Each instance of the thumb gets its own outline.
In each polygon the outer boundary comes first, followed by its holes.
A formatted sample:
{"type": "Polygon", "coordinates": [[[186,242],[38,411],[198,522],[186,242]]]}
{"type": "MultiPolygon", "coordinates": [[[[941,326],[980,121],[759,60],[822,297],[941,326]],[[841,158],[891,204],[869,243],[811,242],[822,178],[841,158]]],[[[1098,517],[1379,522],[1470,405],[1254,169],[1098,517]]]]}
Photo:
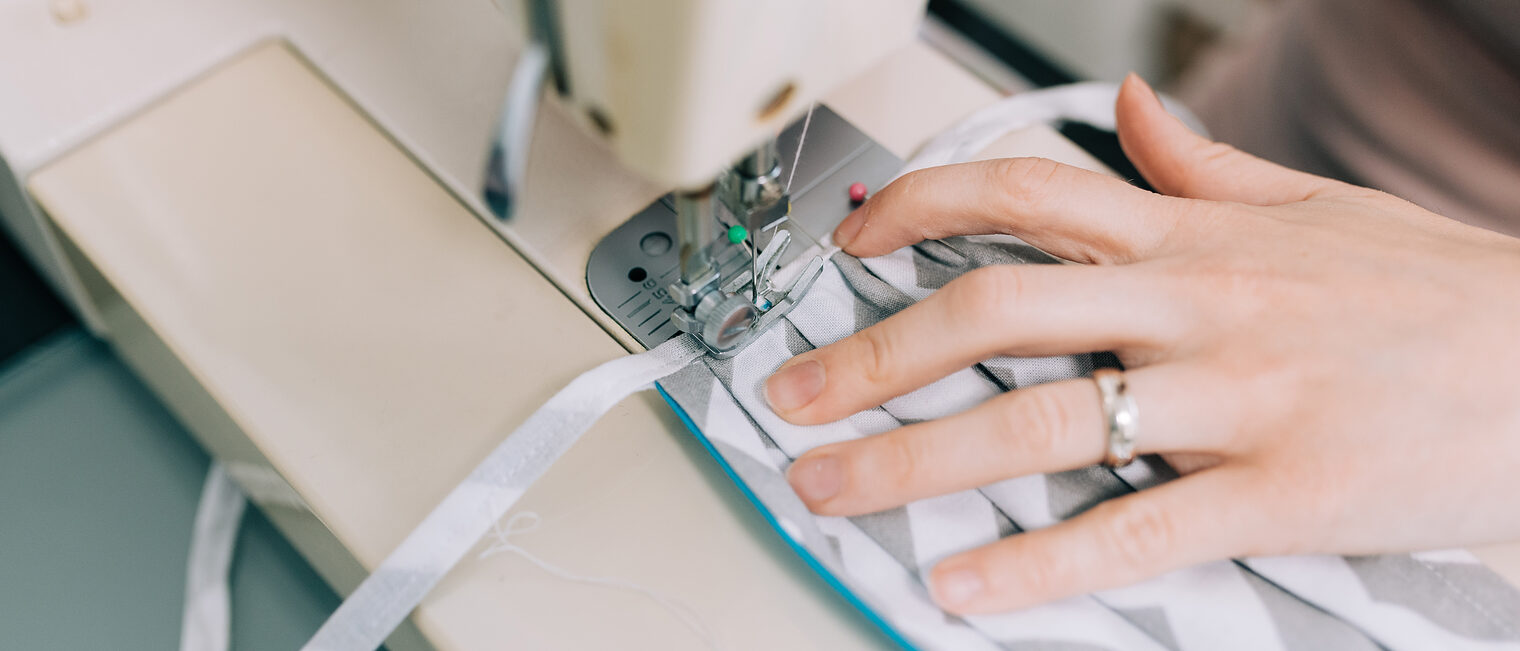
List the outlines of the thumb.
{"type": "Polygon", "coordinates": [[[1345,186],[1336,181],[1286,168],[1245,153],[1225,144],[1211,141],[1193,132],[1180,121],[1166,112],[1152,89],[1137,75],[1130,73],[1121,87],[1116,106],[1118,136],[1124,152],[1152,186],[1162,193],[1180,197],[1261,205],[1274,205],[1303,201],[1345,186]]]}

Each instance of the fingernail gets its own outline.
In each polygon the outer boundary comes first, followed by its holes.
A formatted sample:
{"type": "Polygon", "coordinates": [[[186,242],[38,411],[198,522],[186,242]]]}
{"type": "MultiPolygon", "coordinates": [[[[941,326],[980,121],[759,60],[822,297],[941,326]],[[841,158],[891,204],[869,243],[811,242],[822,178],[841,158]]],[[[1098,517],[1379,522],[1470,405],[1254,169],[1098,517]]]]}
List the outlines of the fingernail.
{"type": "Polygon", "coordinates": [[[833,242],[842,249],[847,247],[859,234],[865,220],[863,209],[857,209],[837,226],[832,236],[833,242]]]}
{"type": "Polygon", "coordinates": [[[815,360],[808,360],[786,366],[770,377],[765,384],[765,398],[773,410],[780,412],[789,412],[802,408],[811,402],[822,392],[825,382],[825,373],[823,365],[815,360]]]}
{"type": "Polygon", "coordinates": [[[966,569],[959,569],[946,572],[936,578],[934,582],[934,598],[941,606],[952,609],[964,606],[978,597],[985,588],[985,584],[980,574],[974,570],[966,569]]]}
{"type": "Polygon", "coordinates": [[[837,495],[843,487],[845,478],[843,466],[837,458],[830,454],[822,454],[815,457],[805,457],[792,465],[787,474],[787,479],[795,491],[808,502],[813,503],[825,501],[837,495]]]}

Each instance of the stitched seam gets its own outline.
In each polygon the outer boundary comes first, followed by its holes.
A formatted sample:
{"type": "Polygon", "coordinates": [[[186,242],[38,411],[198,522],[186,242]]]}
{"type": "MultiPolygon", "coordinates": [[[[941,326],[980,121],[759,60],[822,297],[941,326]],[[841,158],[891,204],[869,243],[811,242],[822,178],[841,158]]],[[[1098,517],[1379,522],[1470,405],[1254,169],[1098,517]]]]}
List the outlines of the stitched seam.
{"type": "Polygon", "coordinates": [[[1450,579],[1440,567],[1423,559],[1411,556],[1417,562],[1431,572],[1446,585],[1476,612],[1503,631],[1508,637],[1515,638],[1515,630],[1507,623],[1500,619],[1480,603],[1458,584],[1450,579]]]}

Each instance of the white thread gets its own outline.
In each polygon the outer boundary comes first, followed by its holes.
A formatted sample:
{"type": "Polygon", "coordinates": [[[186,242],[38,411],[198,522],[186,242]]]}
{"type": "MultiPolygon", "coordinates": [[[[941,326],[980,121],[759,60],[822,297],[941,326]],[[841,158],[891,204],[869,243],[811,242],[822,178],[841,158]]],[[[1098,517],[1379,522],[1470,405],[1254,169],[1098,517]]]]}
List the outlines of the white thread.
{"type": "Polygon", "coordinates": [[[791,167],[785,187],[785,191],[788,195],[794,179],[800,158],[816,103],[810,105],[805,117],[802,129],[794,156],[794,160],[791,167]]]}
{"type": "MultiPolygon", "coordinates": [[[[969,159],[1008,133],[1037,124],[1064,121],[1080,122],[1108,131],[1116,131],[1115,105],[1120,85],[1100,81],[1058,86],[1012,95],[976,111],[943,131],[928,142],[905,164],[897,177],[924,168],[961,162],[969,159]]],[[[1207,136],[1207,132],[1199,120],[1179,102],[1163,95],[1160,99],[1167,110],[1201,135],[1207,136]]]]}
{"type": "Polygon", "coordinates": [[[478,556],[482,559],[502,553],[512,553],[550,574],[563,580],[632,592],[645,596],[671,614],[696,635],[711,649],[722,649],[715,637],[695,612],[677,599],[652,588],[627,580],[610,577],[596,577],[577,574],[544,560],[509,540],[510,536],[530,533],[537,529],[541,522],[540,516],[534,511],[522,511],[507,519],[504,526],[499,522],[494,525],[491,532],[492,541],[478,556]]]}

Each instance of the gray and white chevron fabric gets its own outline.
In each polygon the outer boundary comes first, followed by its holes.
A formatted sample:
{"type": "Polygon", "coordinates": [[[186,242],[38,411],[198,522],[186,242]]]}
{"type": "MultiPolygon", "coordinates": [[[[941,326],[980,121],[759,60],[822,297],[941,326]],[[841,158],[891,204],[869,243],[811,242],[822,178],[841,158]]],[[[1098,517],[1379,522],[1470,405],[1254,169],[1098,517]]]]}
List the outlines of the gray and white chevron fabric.
{"type": "Polygon", "coordinates": [[[1169,479],[1169,470],[1152,458],[1117,471],[1100,467],[1018,478],[853,519],[811,515],[786,482],[783,473],[793,459],[814,446],[878,434],[901,425],[956,413],[1010,389],[1089,374],[1091,356],[993,359],[837,423],[805,427],[788,424],[770,411],[762,396],[764,380],[790,357],[860,330],[925,297],[960,274],[982,265],[1056,262],[1046,254],[1009,238],[988,236],[928,242],[871,260],[835,253],[815,287],[794,311],[732,360],[703,358],[659,382],[660,388],[794,546],[907,645],[925,649],[1520,649],[1520,593],[1463,550],[1353,558],[1333,556],[1236,559],[1176,571],[1143,583],[1012,613],[960,618],[941,612],[929,598],[924,578],[935,563],[949,555],[1066,519],[1100,502],[1169,479]]]}

